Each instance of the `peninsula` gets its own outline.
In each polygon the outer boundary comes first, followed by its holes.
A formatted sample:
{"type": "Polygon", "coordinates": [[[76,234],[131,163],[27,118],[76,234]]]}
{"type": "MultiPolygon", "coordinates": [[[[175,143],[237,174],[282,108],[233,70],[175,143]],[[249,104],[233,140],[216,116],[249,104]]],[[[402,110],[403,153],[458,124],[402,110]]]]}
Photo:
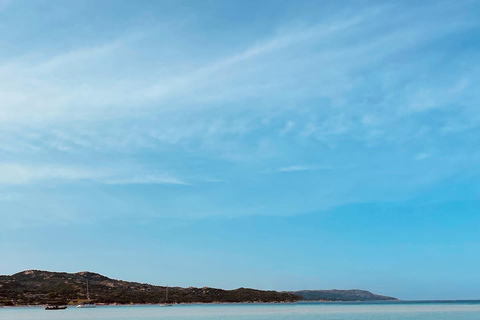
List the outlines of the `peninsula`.
{"type": "Polygon", "coordinates": [[[96,273],[88,272],[69,273],[34,270],[29,270],[10,275],[0,276],[0,305],[31,305],[76,303],[86,299],[85,283],[88,279],[91,299],[98,304],[138,304],[173,303],[216,303],[261,302],[295,302],[301,300],[354,301],[379,300],[396,300],[395,298],[375,295],[367,291],[355,290],[327,290],[284,292],[260,290],[245,288],[241,288],[233,290],[226,290],[207,287],[199,288],[191,287],[187,288],[175,287],[168,288],[168,301],[165,301],[167,287],[112,279],[96,273]]]}

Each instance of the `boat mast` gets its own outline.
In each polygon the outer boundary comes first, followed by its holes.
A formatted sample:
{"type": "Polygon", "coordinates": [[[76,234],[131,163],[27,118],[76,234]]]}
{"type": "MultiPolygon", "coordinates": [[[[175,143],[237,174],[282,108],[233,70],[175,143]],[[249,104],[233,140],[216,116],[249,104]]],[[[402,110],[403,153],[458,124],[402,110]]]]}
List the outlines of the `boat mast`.
{"type": "Polygon", "coordinates": [[[90,300],[89,289],[88,283],[88,279],[86,280],[87,292],[87,299],[90,300]]]}

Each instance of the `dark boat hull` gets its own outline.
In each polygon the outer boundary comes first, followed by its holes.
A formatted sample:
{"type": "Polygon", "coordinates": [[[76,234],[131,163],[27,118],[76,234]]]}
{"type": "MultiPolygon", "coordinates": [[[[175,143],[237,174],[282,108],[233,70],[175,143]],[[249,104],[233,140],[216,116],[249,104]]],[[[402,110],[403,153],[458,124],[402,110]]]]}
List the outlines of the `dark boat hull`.
{"type": "Polygon", "coordinates": [[[64,310],[68,307],[64,306],[49,306],[45,307],[45,310],[64,310]]]}

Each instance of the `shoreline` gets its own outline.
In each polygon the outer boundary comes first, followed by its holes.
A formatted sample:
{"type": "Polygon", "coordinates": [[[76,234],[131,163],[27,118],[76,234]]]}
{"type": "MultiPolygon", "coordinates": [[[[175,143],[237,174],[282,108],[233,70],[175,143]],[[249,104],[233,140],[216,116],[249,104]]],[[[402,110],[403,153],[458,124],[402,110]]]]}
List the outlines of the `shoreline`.
{"type": "MultiPolygon", "coordinates": [[[[188,305],[225,305],[230,304],[234,305],[241,304],[295,304],[301,301],[284,301],[272,302],[252,301],[249,302],[190,302],[172,303],[173,306],[188,305]]],[[[118,307],[141,306],[161,306],[166,303],[159,303],[127,304],[123,304],[113,303],[109,304],[103,303],[99,303],[95,306],[102,307],[118,307]]],[[[43,304],[41,305],[24,305],[4,306],[0,306],[0,308],[43,308],[48,304],[43,304]]],[[[74,308],[78,304],[62,304],[65,306],[74,308]]]]}
{"type": "MultiPolygon", "coordinates": [[[[283,304],[287,305],[300,304],[335,304],[339,305],[344,304],[366,304],[364,305],[373,304],[437,304],[472,304],[470,303],[480,304],[480,299],[474,299],[472,300],[388,300],[366,301],[312,301],[302,300],[294,302],[290,301],[274,302],[263,302],[259,301],[247,302],[190,302],[174,303],[173,306],[212,305],[250,305],[254,304],[259,305],[272,305],[283,304]]],[[[114,304],[95,304],[99,307],[130,307],[153,306],[160,306],[164,303],[126,304],[114,304]]],[[[0,306],[0,308],[43,308],[47,305],[16,305],[14,306],[0,306]]],[[[76,305],[67,305],[67,307],[75,308],[76,305]]]]}

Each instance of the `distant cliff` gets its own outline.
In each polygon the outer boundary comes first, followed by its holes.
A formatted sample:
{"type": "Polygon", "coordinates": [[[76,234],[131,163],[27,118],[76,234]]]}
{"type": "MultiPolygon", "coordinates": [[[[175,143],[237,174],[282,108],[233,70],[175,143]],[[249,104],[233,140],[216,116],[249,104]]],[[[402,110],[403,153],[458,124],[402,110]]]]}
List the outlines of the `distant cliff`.
{"type": "MultiPolygon", "coordinates": [[[[97,303],[114,304],[130,304],[165,303],[167,287],[111,279],[102,275],[90,272],[68,273],[28,270],[9,276],[0,276],[0,304],[7,305],[48,304],[63,304],[80,299],[86,299],[86,281],[88,280],[91,299],[97,303]]],[[[287,301],[292,302],[297,301],[299,297],[291,293],[240,288],[233,290],[225,290],[213,288],[191,288],[169,287],[168,292],[168,303],[182,303],[201,302],[205,303],[218,302],[278,302],[287,301]]]]}
{"type": "Polygon", "coordinates": [[[291,291],[287,293],[289,293],[300,296],[301,300],[314,301],[320,301],[318,300],[327,301],[382,301],[399,300],[393,297],[385,296],[374,294],[368,291],[362,290],[303,290],[301,291],[291,291]]]}

